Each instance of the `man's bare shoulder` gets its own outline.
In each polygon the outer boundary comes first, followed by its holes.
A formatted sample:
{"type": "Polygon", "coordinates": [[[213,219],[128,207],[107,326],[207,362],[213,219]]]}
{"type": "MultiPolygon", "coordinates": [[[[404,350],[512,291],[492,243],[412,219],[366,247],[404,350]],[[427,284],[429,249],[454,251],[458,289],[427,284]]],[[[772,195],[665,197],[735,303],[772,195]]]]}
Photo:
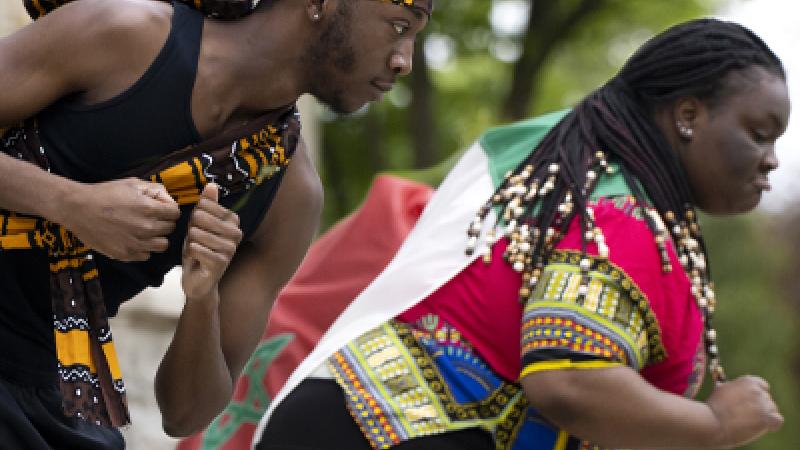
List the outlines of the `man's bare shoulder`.
{"type": "Polygon", "coordinates": [[[71,92],[83,92],[83,101],[92,102],[106,100],[121,92],[135,82],[150,65],[169,35],[173,10],[169,3],[151,0],[79,0],[64,5],[32,24],[25,45],[41,53],[38,59],[47,63],[55,76],[63,80],[67,88],[60,90],[65,94],[71,92]]]}
{"type": "Polygon", "coordinates": [[[142,40],[152,39],[152,34],[159,35],[169,31],[172,14],[172,7],[169,3],[151,0],[82,0],[69,3],[57,9],[40,20],[45,25],[50,25],[56,29],[76,33],[73,37],[84,39],[103,39],[105,46],[118,42],[132,44],[142,40]]]}

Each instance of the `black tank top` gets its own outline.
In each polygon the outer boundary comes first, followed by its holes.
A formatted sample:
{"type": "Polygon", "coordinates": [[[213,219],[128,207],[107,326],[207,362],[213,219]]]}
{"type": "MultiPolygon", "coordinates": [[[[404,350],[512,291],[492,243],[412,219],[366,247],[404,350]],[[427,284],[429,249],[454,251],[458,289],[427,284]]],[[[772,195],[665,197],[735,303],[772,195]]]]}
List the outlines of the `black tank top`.
{"type": "MultiPolygon", "coordinates": [[[[62,99],[41,113],[38,118],[41,138],[54,173],[84,182],[95,182],[117,178],[132,169],[200,140],[192,120],[190,106],[202,35],[203,17],[199,12],[179,3],[175,3],[171,30],[164,46],[144,75],[122,94],[99,104],[87,106],[78,104],[71,98],[62,99]]],[[[8,380],[27,385],[53,384],[56,378],[47,257],[40,251],[0,251],[0,376],[8,380]]],[[[122,263],[95,254],[109,316],[116,314],[120,304],[147,287],[160,285],[166,272],[180,263],[181,251],[191,206],[186,206],[169,240],[170,244],[167,252],[152,254],[148,261],[140,263],[122,263]]],[[[243,206],[237,210],[245,240],[251,237],[272,202],[285,170],[251,192],[243,206]]],[[[241,196],[233,195],[220,200],[228,208],[240,203],[241,196]]]]}
{"type": "Polygon", "coordinates": [[[61,100],[42,112],[39,117],[41,139],[47,149],[51,165],[56,171],[78,181],[93,182],[115,178],[147,161],[200,140],[191,116],[190,102],[196,74],[203,23],[200,13],[182,4],[175,4],[171,30],[166,42],[152,64],[137,82],[118,96],[98,104],[84,105],[69,97],[61,100]]]}

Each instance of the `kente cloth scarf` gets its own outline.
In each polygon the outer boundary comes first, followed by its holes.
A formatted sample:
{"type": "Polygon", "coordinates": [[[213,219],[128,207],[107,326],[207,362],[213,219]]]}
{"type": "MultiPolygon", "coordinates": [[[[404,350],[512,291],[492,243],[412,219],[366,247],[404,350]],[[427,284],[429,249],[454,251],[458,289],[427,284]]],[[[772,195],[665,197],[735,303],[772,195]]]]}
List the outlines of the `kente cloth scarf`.
{"type": "MultiPolygon", "coordinates": [[[[49,257],[50,283],[56,353],[60,386],[65,414],[107,426],[121,426],[130,422],[121,374],[113,343],[101,287],[101,278],[91,250],[82,244],[78,238],[62,226],[42,218],[0,210],[0,251],[23,250],[45,251],[49,257]]],[[[235,130],[170,154],[154,164],[134,170],[130,174],[165,186],[172,197],[181,205],[196,204],[205,185],[211,181],[220,185],[220,198],[235,194],[242,194],[276,175],[287,167],[299,140],[300,120],[294,105],[272,112],[235,130]]],[[[0,131],[0,151],[50,171],[46,151],[39,141],[35,119],[30,119],[20,126],[0,131]]]]}
{"type": "MultiPolygon", "coordinates": [[[[225,20],[231,20],[240,18],[252,12],[261,0],[178,0],[200,11],[206,16],[225,20]]],[[[74,0],[23,0],[25,7],[29,14],[34,20],[46,14],[60,6],[74,0]]],[[[378,0],[384,2],[420,9],[430,16],[432,6],[432,0],[378,0]]]]}

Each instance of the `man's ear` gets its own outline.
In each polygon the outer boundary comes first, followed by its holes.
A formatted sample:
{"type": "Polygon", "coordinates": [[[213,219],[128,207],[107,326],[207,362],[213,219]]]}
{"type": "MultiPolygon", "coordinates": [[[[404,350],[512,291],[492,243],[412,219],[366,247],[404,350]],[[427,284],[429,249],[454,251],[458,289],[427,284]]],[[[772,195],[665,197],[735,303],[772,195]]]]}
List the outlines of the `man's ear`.
{"type": "Polygon", "coordinates": [[[308,19],[314,22],[320,21],[326,14],[330,13],[336,9],[335,1],[331,0],[306,0],[306,8],[308,19]]]}

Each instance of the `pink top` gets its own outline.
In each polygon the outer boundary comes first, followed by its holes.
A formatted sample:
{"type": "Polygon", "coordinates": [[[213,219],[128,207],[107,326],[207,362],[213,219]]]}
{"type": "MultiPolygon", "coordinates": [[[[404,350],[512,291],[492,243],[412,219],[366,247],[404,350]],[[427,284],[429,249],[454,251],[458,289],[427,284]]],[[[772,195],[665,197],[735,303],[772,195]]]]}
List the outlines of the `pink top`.
{"type": "MultiPolygon", "coordinates": [[[[690,283],[677,258],[673,247],[668,248],[674,270],[668,274],[662,272],[660,259],[653,235],[644,220],[634,217],[632,199],[601,199],[594,204],[595,223],[603,232],[610,250],[609,261],[623,272],[645,297],[657,320],[660,339],[667,356],[660,362],[645,360],[641,374],[656,387],[677,394],[694,395],[700,384],[703,371],[701,314],[690,291],[690,283]]],[[[521,355],[521,329],[532,334],[536,329],[532,316],[525,319],[529,329],[520,326],[529,311],[517,298],[522,279],[501,256],[508,241],[502,240],[494,245],[492,262],[486,265],[479,259],[424,301],[400,315],[397,319],[412,324],[425,315],[434,314],[459,331],[496,373],[511,381],[517,380],[525,367],[521,355]]],[[[577,317],[581,323],[598,324],[596,316],[589,311],[579,312],[573,307],[562,314],[552,308],[541,322],[562,319],[566,322],[577,317]]],[[[579,224],[575,219],[556,250],[580,252],[581,244],[579,224]]],[[[574,351],[574,343],[562,340],[563,346],[550,340],[548,350],[582,356],[574,351]]],[[[590,243],[586,249],[590,255],[597,255],[597,247],[590,243]]],[[[603,359],[615,360],[607,355],[603,359]]]]}

